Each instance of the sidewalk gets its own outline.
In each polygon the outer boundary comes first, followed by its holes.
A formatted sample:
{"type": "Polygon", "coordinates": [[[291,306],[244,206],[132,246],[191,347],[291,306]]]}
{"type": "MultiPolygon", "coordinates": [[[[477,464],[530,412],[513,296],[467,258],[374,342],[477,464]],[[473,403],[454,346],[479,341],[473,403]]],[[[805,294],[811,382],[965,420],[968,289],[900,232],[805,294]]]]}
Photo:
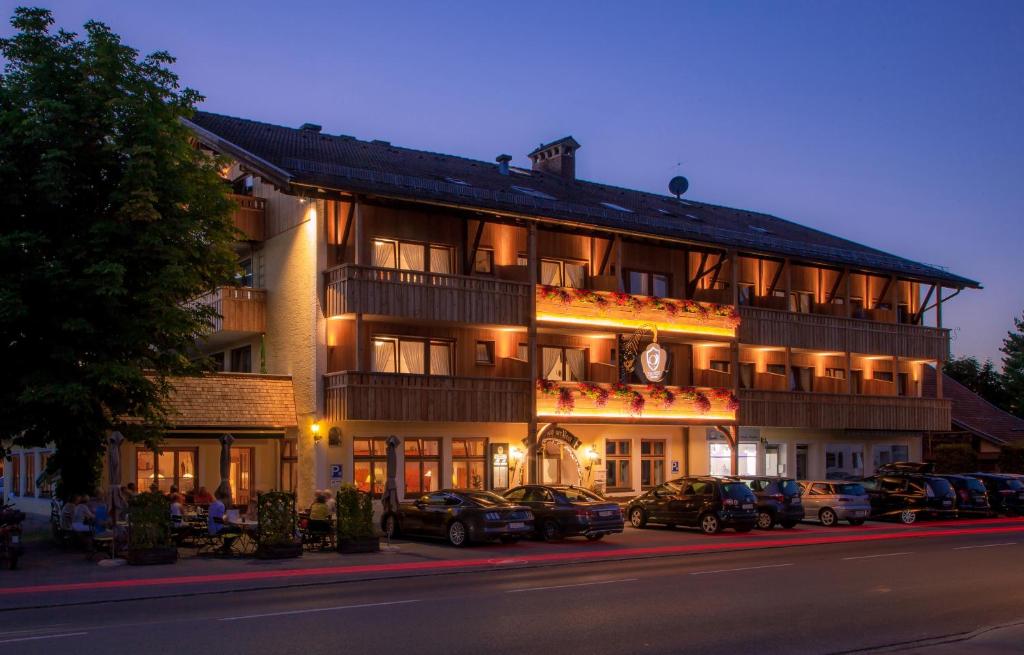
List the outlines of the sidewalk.
{"type": "Polygon", "coordinates": [[[870,651],[877,653],[903,653],[907,655],[997,655],[1001,653],[1021,653],[1024,648],[1024,622],[982,629],[968,634],[949,638],[932,640],[912,645],[905,645],[870,651]]]}

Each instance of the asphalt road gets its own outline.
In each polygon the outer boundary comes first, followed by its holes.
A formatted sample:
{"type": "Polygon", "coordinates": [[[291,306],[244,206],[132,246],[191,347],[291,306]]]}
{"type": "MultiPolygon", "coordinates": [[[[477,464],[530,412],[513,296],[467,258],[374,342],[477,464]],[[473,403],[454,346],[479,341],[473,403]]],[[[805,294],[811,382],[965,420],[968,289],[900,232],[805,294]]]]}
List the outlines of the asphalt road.
{"type": "Polygon", "coordinates": [[[0,648],[21,654],[64,652],[80,649],[95,652],[191,653],[484,653],[562,652],[615,653],[839,653],[958,634],[1024,619],[1024,532],[808,546],[566,565],[546,568],[471,572],[215,594],[183,594],[161,598],[0,612],[0,648]]]}

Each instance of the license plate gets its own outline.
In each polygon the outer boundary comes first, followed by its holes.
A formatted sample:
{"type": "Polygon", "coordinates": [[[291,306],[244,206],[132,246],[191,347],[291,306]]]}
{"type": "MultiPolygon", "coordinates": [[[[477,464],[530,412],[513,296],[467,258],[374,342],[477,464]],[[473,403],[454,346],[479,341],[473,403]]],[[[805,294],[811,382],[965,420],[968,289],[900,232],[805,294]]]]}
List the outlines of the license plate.
{"type": "Polygon", "coordinates": [[[509,528],[512,529],[521,529],[525,528],[525,523],[521,522],[513,522],[509,523],[509,528]]]}
{"type": "Polygon", "coordinates": [[[862,517],[866,515],[866,511],[860,510],[852,512],[853,517],[862,517]]]}
{"type": "Polygon", "coordinates": [[[948,507],[952,506],[952,501],[950,501],[946,500],[948,501],[943,501],[943,506],[948,507]]]}
{"type": "Polygon", "coordinates": [[[975,497],[974,500],[974,502],[980,504],[985,502],[985,498],[983,497],[975,497]]]}
{"type": "Polygon", "coordinates": [[[604,517],[612,516],[615,512],[613,511],[600,511],[598,514],[599,516],[604,517]]]}
{"type": "Polygon", "coordinates": [[[746,510],[750,510],[753,509],[753,504],[751,504],[747,503],[749,504],[744,504],[742,505],[742,509],[746,510]]]}
{"type": "Polygon", "coordinates": [[[791,504],[794,505],[800,505],[802,501],[798,498],[795,498],[791,500],[791,504]]]}

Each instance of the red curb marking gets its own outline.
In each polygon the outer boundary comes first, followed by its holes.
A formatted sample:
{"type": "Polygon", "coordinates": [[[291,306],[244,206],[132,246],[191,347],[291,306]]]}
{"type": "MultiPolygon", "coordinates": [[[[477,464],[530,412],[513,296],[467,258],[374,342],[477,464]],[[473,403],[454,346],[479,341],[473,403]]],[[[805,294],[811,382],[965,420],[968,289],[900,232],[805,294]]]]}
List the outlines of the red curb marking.
{"type": "MultiPolygon", "coordinates": [[[[476,559],[325,567],[271,571],[250,572],[73,583],[61,583],[0,589],[0,596],[7,596],[51,592],[129,588],[147,586],[173,586],[218,582],[266,580],[332,575],[384,572],[399,572],[475,568],[502,566],[500,558],[478,558],[476,559]]],[[[542,554],[511,559],[510,562],[525,564],[576,560],[581,561],[649,555],[664,555],[731,550],[747,550],[763,546],[798,545],[814,545],[881,541],[894,538],[898,539],[982,534],[998,534],[1024,531],[1024,522],[1012,520],[1014,527],[973,528],[880,534],[855,534],[827,537],[799,538],[784,537],[766,539],[758,537],[742,541],[719,542],[696,545],[629,548],[589,553],[578,551],[542,554]]]]}

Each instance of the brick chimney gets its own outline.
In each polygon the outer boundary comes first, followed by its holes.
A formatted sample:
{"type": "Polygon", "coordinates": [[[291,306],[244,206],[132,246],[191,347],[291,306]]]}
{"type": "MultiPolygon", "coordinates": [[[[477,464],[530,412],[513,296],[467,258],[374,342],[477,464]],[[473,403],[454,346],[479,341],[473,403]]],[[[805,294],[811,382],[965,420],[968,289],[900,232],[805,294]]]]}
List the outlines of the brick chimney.
{"type": "Polygon", "coordinates": [[[529,154],[533,171],[541,171],[556,174],[568,180],[575,180],[575,151],[581,146],[570,135],[547,144],[543,144],[529,154]]]}

